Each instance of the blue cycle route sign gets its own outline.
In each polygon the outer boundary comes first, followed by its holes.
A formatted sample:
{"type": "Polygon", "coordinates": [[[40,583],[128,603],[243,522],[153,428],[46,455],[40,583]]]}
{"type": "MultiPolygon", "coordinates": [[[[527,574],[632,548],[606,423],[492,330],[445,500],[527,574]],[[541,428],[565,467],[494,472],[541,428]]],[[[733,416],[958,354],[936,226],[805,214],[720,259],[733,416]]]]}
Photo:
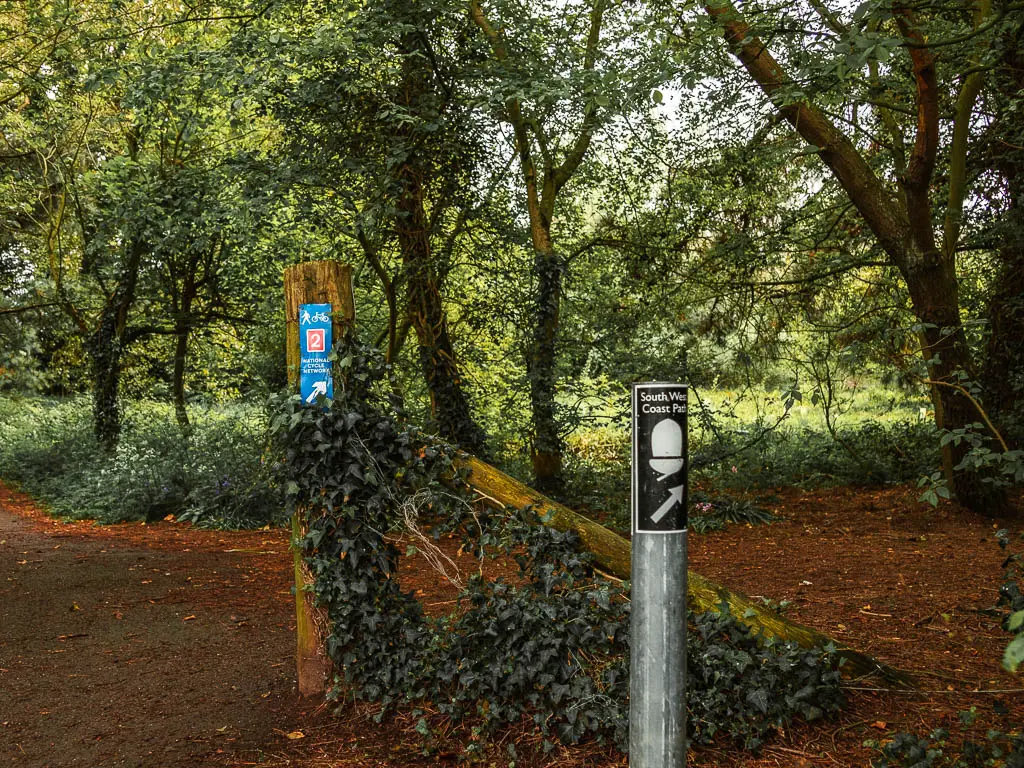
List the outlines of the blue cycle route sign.
{"type": "Polygon", "coordinates": [[[299,309],[300,361],[300,393],[304,403],[313,404],[319,396],[333,398],[332,363],[327,359],[332,347],[332,305],[328,303],[319,304],[301,304],[299,309]]]}

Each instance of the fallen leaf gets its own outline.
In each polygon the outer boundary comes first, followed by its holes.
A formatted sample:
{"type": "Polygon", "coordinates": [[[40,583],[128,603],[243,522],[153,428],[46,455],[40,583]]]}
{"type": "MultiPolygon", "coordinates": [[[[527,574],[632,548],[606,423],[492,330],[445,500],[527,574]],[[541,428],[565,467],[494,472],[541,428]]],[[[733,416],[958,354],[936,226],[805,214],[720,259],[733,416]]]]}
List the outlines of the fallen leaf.
{"type": "Polygon", "coordinates": [[[286,734],[286,738],[294,740],[305,738],[305,734],[300,731],[293,731],[286,734]]]}
{"type": "Polygon", "coordinates": [[[871,727],[879,730],[883,730],[883,731],[887,729],[887,722],[879,720],[871,724],[871,727]]]}

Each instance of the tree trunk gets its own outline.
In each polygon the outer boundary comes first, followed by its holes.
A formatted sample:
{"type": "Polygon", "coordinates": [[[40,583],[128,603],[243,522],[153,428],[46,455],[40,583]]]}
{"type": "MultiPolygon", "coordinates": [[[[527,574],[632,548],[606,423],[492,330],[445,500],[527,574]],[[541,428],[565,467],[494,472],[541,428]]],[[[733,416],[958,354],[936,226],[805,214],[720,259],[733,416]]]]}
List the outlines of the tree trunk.
{"type": "MultiPolygon", "coordinates": [[[[463,455],[456,459],[456,469],[469,470],[468,485],[479,494],[482,501],[498,509],[532,507],[546,524],[560,531],[574,531],[579,537],[583,548],[595,556],[594,562],[599,569],[622,579],[630,579],[631,545],[629,541],[601,525],[544,496],[475,457],[463,455]]],[[[820,647],[832,642],[837,647],[839,656],[845,660],[844,670],[851,676],[878,674],[890,682],[907,687],[915,687],[913,679],[906,673],[890,667],[823,634],[785,618],[741,593],[733,591],[689,570],[688,575],[688,604],[697,612],[720,611],[725,604],[736,619],[767,636],[793,641],[805,647],[820,647]]]]}
{"type": "MultiPolygon", "coordinates": [[[[397,203],[396,231],[406,273],[409,317],[418,338],[420,363],[429,393],[432,417],[441,436],[474,452],[486,454],[486,435],[473,418],[451,340],[431,252],[431,227],[427,219],[424,203],[424,179],[427,169],[415,154],[416,149],[408,149],[406,161],[398,168],[397,177],[400,191],[397,203]]],[[[415,114],[421,114],[434,89],[430,64],[432,57],[418,34],[403,34],[399,46],[404,54],[402,77],[395,99],[415,114]]],[[[412,141],[411,129],[404,129],[399,138],[412,141]]]]}
{"type": "Polygon", "coordinates": [[[188,346],[192,317],[192,307],[195,291],[194,281],[191,273],[186,279],[182,292],[181,303],[175,323],[175,349],[172,379],[172,394],[177,422],[185,433],[190,429],[190,424],[185,399],[185,378],[188,346]]]}
{"type": "MultiPolygon", "coordinates": [[[[537,281],[534,311],[534,326],[526,362],[529,379],[532,416],[532,434],[531,455],[535,484],[543,490],[556,490],[562,486],[562,443],[555,400],[557,379],[556,366],[556,344],[559,330],[564,264],[555,252],[551,231],[557,195],[580,166],[588,150],[598,123],[598,110],[594,102],[587,103],[582,110],[582,121],[575,138],[568,142],[563,161],[558,166],[545,147],[543,121],[527,120],[518,97],[510,95],[505,103],[505,119],[513,128],[516,150],[525,187],[531,238],[535,256],[534,275],[537,281]],[[536,162],[531,135],[537,138],[543,163],[536,162]]],[[[490,25],[480,0],[470,0],[470,16],[488,40],[495,59],[503,65],[511,59],[504,30],[490,25]]],[[[593,72],[598,55],[604,13],[608,4],[603,0],[596,0],[590,10],[588,30],[584,47],[583,71],[593,72]]]]}
{"type": "Polygon", "coordinates": [[[141,241],[133,240],[130,245],[114,291],[103,308],[97,328],[86,341],[86,348],[92,361],[94,434],[106,451],[113,452],[116,448],[121,432],[121,413],[119,397],[122,357],[127,345],[126,333],[129,313],[134,300],[141,262],[145,247],[141,241]]]}
{"type": "MultiPolygon", "coordinates": [[[[963,380],[975,380],[966,338],[959,316],[958,283],[953,265],[946,259],[915,258],[908,261],[904,276],[910,295],[915,316],[922,326],[919,336],[923,355],[927,368],[937,427],[941,430],[955,430],[983,421],[976,405],[959,389],[963,380]]],[[[963,440],[947,442],[941,449],[943,469],[948,484],[960,503],[974,511],[993,516],[1006,511],[1006,493],[989,483],[984,483],[978,472],[956,469],[970,449],[970,444],[963,440]]]]}
{"type": "Polygon", "coordinates": [[[563,264],[551,245],[550,233],[546,229],[533,239],[540,247],[535,249],[534,271],[537,282],[534,312],[534,327],[527,363],[530,391],[533,435],[531,449],[532,466],[536,485],[539,489],[548,491],[558,490],[562,485],[562,461],[563,445],[556,412],[557,358],[556,345],[559,327],[563,264]]]}
{"type": "Polygon", "coordinates": [[[106,451],[111,453],[116,449],[121,431],[121,414],[119,396],[122,344],[117,335],[112,318],[105,311],[100,326],[88,340],[87,347],[92,363],[92,399],[95,436],[106,451]]]}
{"type": "Polygon", "coordinates": [[[429,233],[422,198],[422,188],[413,168],[406,167],[402,177],[403,191],[398,204],[399,215],[396,225],[402,256],[406,269],[409,317],[417,336],[420,363],[430,396],[431,413],[441,436],[473,452],[486,454],[485,434],[473,418],[448,330],[447,317],[437,285],[431,261],[429,233]]]}
{"type": "Polygon", "coordinates": [[[178,424],[184,432],[189,430],[190,424],[185,399],[185,387],[184,383],[189,332],[187,328],[177,328],[175,335],[175,350],[172,380],[172,395],[176,418],[178,424]]]}

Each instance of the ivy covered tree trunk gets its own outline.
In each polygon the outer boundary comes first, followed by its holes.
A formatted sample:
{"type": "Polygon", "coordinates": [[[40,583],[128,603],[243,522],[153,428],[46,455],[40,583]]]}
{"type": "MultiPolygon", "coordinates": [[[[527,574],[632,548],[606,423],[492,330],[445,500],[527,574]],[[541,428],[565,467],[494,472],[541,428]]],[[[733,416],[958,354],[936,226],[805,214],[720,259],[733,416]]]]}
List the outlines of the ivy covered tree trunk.
{"type": "Polygon", "coordinates": [[[172,395],[177,422],[182,429],[188,431],[190,424],[185,399],[185,378],[189,338],[192,322],[192,307],[196,291],[194,278],[195,274],[193,269],[186,275],[175,322],[175,348],[172,378],[172,395]]]}
{"type": "Polygon", "coordinates": [[[104,318],[99,328],[87,342],[87,346],[92,364],[92,400],[94,431],[95,437],[108,452],[112,452],[116,448],[121,432],[121,413],[119,399],[119,389],[121,370],[121,344],[112,325],[104,318]]]}
{"type": "Polygon", "coordinates": [[[178,322],[175,334],[175,350],[172,377],[172,395],[176,418],[179,426],[186,430],[190,427],[189,419],[185,399],[185,385],[184,385],[189,333],[187,323],[178,322]]]}
{"type": "Polygon", "coordinates": [[[534,241],[542,246],[535,251],[534,268],[536,286],[533,333],[527,366],[529,378],[533,436],[531,451],[532,466],[536,485],[540,490],[557,490],[561,483],[563,444],[558,422],[555,397],[557,382],[556,359],[556,345],[559,328],[563,265],[552,247],[549,232],[543,230],[535,235],[534,241]]]}
{"type": "MultiPolygon", "coordinates": [[[[432,229],[424,205],[425,164],[409,149],[406,161],[396,169],[399,192],[397,204],[396,231],[406,274],[409,318],[417,335],[419,359],[430,397],[431,414],[441,435],[471,451],[487,455],[485,433],[473,418],[449,332],[446,313],[439,288],[431,250],[432,229]]],[[[419,34],[402,35],[400,46],[404,56],[396,101],[405,106],[414,114],[430,114],[434,73],[431,68],[431,56],[419,34]]]]}
{"type": "Polygon", "coordinates": [[[432,416],[441,435],[473,452],[487,455],[485,434],[473,418],[448,329],[447,317],[431,263],[430,243],[422,197],[422,188],[413,168],[406,167],[402,175],[403,193],[399,201],[398,236],[406,272],[409,317],[417,336],[420,364],[429,391],[432,416]]]}
{"type": "MultiPolygon", "coordinates": [[[[544,130],[543,119],[524,113],[524,105],[517,96],[509,96],[505,102],[503,119],[513,128],[515,148],[525,189],[534,257],[533,276],[536,281],[533,326],[526,363],[529,378],[532,426],[531,458],[535,484],[542,490],[556,490],[562,483],[562,439],[558,422],[555,396],[557,387],[557,341],[559,329],[564,262],[557,254],[551,234],[557,197],[579,168],[588,150],[599,122],[599,110],[596,99],[584,104],[575,136],[568,141],[561,162],[557,163],[544,130]]],[[[482,0],[470,0],[470,15],[489,43],[494,60],[503,67],[513,63],[515,56],[507,46],[506,29],[492,25],[482,0]]],[[[601,45],[601,33],[607,0],[595,0],[590,8],[585,40],[580,41],[583,53],[579,74],[593,73],[601,45]]],[[[514,92],[523,86],[518,83],[508,89],[514,92]]]]}
{"type": "Polygon", "coordinates": [[[94,434],[102,446],[108,451],[116,449],[121,431],[122,417],[119,398],[119,389],[122,370],[122,357],[127,345],[127,327],[129,311],[134,302],[141,261],[145,246],[137,240],[131,243],[117,283],[101,314],[97,328],[87,340],[86,347],[92,363],[94,434]]]}

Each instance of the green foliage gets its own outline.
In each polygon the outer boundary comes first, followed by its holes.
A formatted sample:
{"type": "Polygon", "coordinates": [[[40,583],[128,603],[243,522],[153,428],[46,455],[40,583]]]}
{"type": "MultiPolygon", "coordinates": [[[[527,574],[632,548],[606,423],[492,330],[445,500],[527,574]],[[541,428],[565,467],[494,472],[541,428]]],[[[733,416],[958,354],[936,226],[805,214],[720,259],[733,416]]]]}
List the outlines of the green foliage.
{"type": "MultiPolygon", "coordinates": [[[[1004,581],[1001,586],[997,605],[1007,609],[1007,614],[1004,619],[1003,627],[1015,636],[1004,652],[1003,665],[1009,672],[1016,672],[1024,662],[1024,552],[1011,552],[1004,561],[1004,581]]],[[[1001,528],[996,535],[1002,550],[1007,550],[1010,545],[1009,532],[1001,528]]],[[[1024,532],[1019,537],[1019,541],[1024,541],[1024,532]]]]}
{"type": "Polygon", "coordinates": [[[588,557],[579,551],[577,537],[544,527],[528,510],[507,518],[490,518],[483,539],[501,539],[504,554],[516,553],[522,583],[515,584],[474,577],[462,595],[466,610],[436,626],[431,697],[441,712],[457,721],[481,715],[488,730],[515,722],[527,713],[542,734],[570,744],[592,735],[610,739],[621,746],[627,743],[628,646],[629,608],[622,587],[594,577],[588,557]]]}
{"type": "MultiPolygon", "coordinates": [[[[996,731],[988,731],[985,741],[979,743],[967,740],[951,755],[950,734],[944,729],[936,729],[927,737],[922,738],[908,733],[898,733],[890,742],[880,745],[872,741],[865,744],[879,749],[881,756],[872,761],[873,768],[984,768],[997,765],[1006,768],[1024,768],[1024,734],[1006,734],[996,731]]],[[[961,719],[967,724],[974,719],[975,712],[961,713],[961,719]]]]}
{"type": "Polygon", "coordinates": [[[730,524],[742,524],[753,525],[769,523],[777,519],[773,514],[762,508],[750,500],[725,495],[711,496],[698,490],[690,494],[691,511],[689,519],[689,530],[700,533],[723,529],[730,524]]]}
{"type": "MultiPolygon", "coordinates": [[[[300,511],[308,526],[302,542],[317,598],[333,623],[326,647],[340,674],[336,697],[345,693],[382,704],[382,714],[397,703],[429,701],[441,715],[484,734],[528,716],[545,739],[571,743],[593,736],[626,746],[629,606],[627,586],[597,578],[575,535],[549,530],[530,509],[492,515],[476,509],[439,481],[454,478],[450,448],[436,443],[398,415],[391,418],[386,366],[376,350],[350,341],[333,353],[339,370],[334,401],[307,408],[296,395],[278,397],[271,427],[283,453],[283,482],[291,508],[300,511]],[[463,549],[481,558],[499,553],[516,559],[520,572],[516,581],[471,579],[462,592],[460,607],[451,617],[427,620],[415,598],[400,589],[396,576],[400,554],[388,533],[401,526],[437,535],[458,530],[465,538],[463,549]]],[[[694,631],[689,635],[690,704],[693,740],[708,742],[721,735],[755,749],[767,733],[797,717],[813,719],[840,706],[839,675],[829,653],[761,640],[727,614],[691,615],[694,631]]],[[[418,546],[433,547],[426,533],[418,546]]],[[[418,730],[429,736],[428,723],[418,730]]]]}
{"type": "Polygon", "coordinates": [[[268,461],[264,422],[256,408],[239,406],[197,413],[191,431],[184,435],[166,406],[139,402],[128,411],[123,439],[112,456],[101,450],[92,432],[88,403],[82,398],[61,402],[33,400],[0,400],[0,475],[45,500],[56,515],[76,519],[96,519],[105,523],[133,520],[157,520],[169,515],[204,525],[235,527],[259,526],[282,519],[282,509],[268,461]]]}
{"type": "Polygon", "coordinates": [[[797,717],[811,722],[838,710],[843,702],[839,684],[840,674],[835,666],[831,647],[823,651],[805,649],[796,644],[758,637],[727,613],[690,616],[694,630],[688,635],[687,700],[691,740],[708,744],[719,732],[724,732],[748,749],[757,750],[766,734],[789,723],[797,717]]]}
{"type": "MultiPolygon", "coordinates": [[[[941,431],[940,447],[949,444],[955,446],[966,444],[967,452],[955,468],[956,471],[975,474],[981,477],[983,482],[994,489],[1020,485],[1024,480],[1024,450],[1017,449],[1003,450],[994,437],[990,434],[985,425],[979,422],[972,422],[961,428],[941,431]]],[[[940,475],[932,472],[928,489],[925,494],[928,500],[935,504],[935,494],[949,499],[949,491],[940,475]]]]}
{"type": "Polygon", "coordinates": [[[826,432],[807,428],[793,429],[784,427],[766,434],[754,445],[744,448],[744,434],[727,438],[727,442],[735,442],[738,451],[730,463],[720,464],[712,476],[715,483],[723,487],[772,487],[788,485],[809,486],[834,485],[865,485],[910,481],[929,473],[938,462],[936,432],[935,427],[927,423],[903,421],[886,424],[873,421],[837,429],[834,437],[826,432]]]}

